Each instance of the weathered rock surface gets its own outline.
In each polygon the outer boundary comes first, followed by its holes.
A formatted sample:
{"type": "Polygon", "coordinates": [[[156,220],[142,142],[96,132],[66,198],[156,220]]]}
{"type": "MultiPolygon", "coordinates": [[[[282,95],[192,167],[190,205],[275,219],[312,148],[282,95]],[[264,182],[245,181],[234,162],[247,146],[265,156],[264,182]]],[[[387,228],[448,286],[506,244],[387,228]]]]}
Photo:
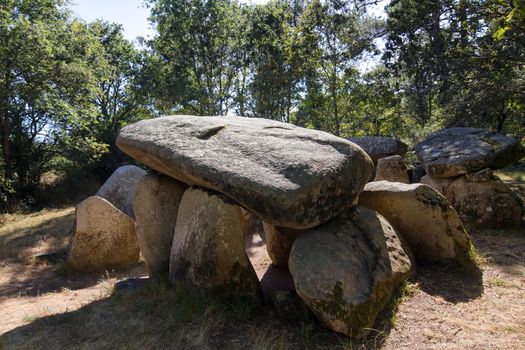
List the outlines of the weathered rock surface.
{"type": "Polygon", "coordinates": [[[420,183],[425,184],[433,188],[439,192],[444,195],[446,195],[447,188],[454,182],[456,178],[434,178],[430,175],[427,174],[421,178],[420,183]]]}
{"type": "Polygon", "coordinates": [[[107,270],[132,264],[138,262],[139,256],[139,248],[134,228],[134,221],[105,199],[93,195],[76,206],[76,222],[75,233],[71,243],[67,258],[67,265],[72,271],[103,272],[107,270]]]}
{"type": "Polygon", "coordinates": [[[141,179],[136,192],[134,209],[136,217],[136,230],[139,246],[151,276],[155,275],[162,272],[168,272],[172,245],[177,215],[181,199],[187,187],[186,185],[176,180],[166,176],[153,174],[148,174],[141,179]]]}
{"type": "Polygon", "coordinates": [[[476,181],[470,181],[465,175],[456,180],[447,188],[446,195],[451,204],[458,212],[464,222],[475,226],[487,228],[493,228],[518,226],[522,224],[523,209],[523,203],[520,197],[515,193],[504,183],[500,180],[496,178],[489,180],[481,181],[483,178],[481,173],[470,177],[476,181]]]}
{"type": "Polygon", "coordinates": [[[289,261],[289,265],[294,281],[297,293],[319,319],[335,331],[351,336],[360,337],[366,332],[365,328],[371,328],[377,315],[388,302],[396,288],[412,271],[411,255],[398,236],[393,228],[382,216],[371,210],[362,207],[358,207],[318,227],[308,230],[297,238],[293,245],[289,261]]]}
{"type": "Polygon", "coordinates": [[[419,159],[424,165],[428,173],[435,178],[451,177],[474,172],[486,168],[500,168],[518,161],[525,156],[525,148],[516,139],[488,130],[476,128],[451,128],[442,130],[433,134],[423,141],[415,146],[415,150],[419,159]]]}
{"type": "Polygon", "coordinates": [[[274,266],[281,267],[288,267],[288,260],[293,243],[298,236],[304,232],[300,230],[296,230],[273,226],[273,225],[263,222],[265,241],[268,254],[274,266]]]}
{"type": "Polygon", "coordinates": [[[222,192],[265,221],[277,226],[301,229],[317,226],[338,214],[355,199],[373,172],[373,163],[360,147],[348,141],[323,132],[297,127],[292,125],[260,118],[172,116],[141,121],[123,128],[117,140],[118,147],[134,158],[154,169],[191,185],[196,185],[222,192]]]}
{"type": "Polygon", "coordinates": [[[245,252],[244,239],[240,219],[240,208],[223,195],[213,193],[203,189],[195,188],[190,188],[185,193],[180,204],[176,223],[170,263],[170,281],[175,284],[180,283],[204,292],[216,293],[233,296],[245,295],[257,298],[261,297],[260,285],[256,274],[245,252]]]}
{"type": "Polygon", "coordinates": [[[253,235],[257,235],[261,238],[264,243],[265,241],[264,230],[262,221],[254,214],[243,208],[240,208],[240,214],[241,212],[240,218],[243,234],[246,237],[253,235]]]}
{"type": "Polygon", "coordinates": [[[398,155],[386,157],[378,159],[376,170],[375,181],[387,181],[394,182],[409,183],[408,173],[406,166],[402,157],[398,155]]]}
{"type": "Polygon", "coordinates": [[[389,156],[396,155],[404,156],[408,150],[408,146],[404,143],[394,138],[389,137],[375,136],[367,136],[363,137],[351,137],[347,139],[355,143],[361,147],[371,158],[376,165],[378,161],[378,159],[389,156]]]}
{"type": "Polygon", "coordinates": [[[124,213],[132,218],[135,218],[133,207],[134,198],[138,184],[142,177],[146,175],[146,171],[134,165],[128,165],[117,168],[98,191],[95,195],[107,200],[124,213]]]}
{"type": "Polygon", "coordinates": [[[422,261],[445,263],[454,262],[461,264],[470,261],[471,242],[459,218],[455,209],[451,207],[445,197],[429,186],[422,184],[405,184],[380,181],[368,183],[360,196],[359,204],[378,212],[386,218],[406,240],[416,258],[422,261]]]}

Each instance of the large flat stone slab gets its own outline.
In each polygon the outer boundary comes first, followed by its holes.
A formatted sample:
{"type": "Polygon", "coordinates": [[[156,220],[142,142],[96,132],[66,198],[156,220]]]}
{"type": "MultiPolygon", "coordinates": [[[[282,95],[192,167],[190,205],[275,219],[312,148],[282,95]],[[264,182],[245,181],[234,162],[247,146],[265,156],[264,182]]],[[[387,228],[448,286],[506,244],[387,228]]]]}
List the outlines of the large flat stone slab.
{"type": "Polygon", "coordinates": [[[431,135],[426,139],[415,146],[416,154],[430,175],[436,178],[452,177],[474,172],[486,168],[498,169],[518,161],[525,156],[525,149],[517,139],[488,130],[477,128],[451,128],[442,130],[431,135]]]}
{"type": "Polygon", "coordinates": [[[369,156],[358,146],[344,139],[322,132],[265,119],[236,117],[167,116],[138,122],[123,128],[117,140],[118,147],[137,160],[158,171],[191,185],[196,185],[222,192],[267,222],[277,226],[301,229],[317,226],[342,212],[358,195],[373,172],[373,164],[369,156]]]}
{"type": "Polygon", "coordinates": [[[407,145],[401,141],[391,137],[377,136],[365,136],[361,137],[351,137],[347,139],[363,148],[372,159],[377,165],[377,161],[381,158],[396,155],[403,157],[406,153],[408,149],[407,145]]]}

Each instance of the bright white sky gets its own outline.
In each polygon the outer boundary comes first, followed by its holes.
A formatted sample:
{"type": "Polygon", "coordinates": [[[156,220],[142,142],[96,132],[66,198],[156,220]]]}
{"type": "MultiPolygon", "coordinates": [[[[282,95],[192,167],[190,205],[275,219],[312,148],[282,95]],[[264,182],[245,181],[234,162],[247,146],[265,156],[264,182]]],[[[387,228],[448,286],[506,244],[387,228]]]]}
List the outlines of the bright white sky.
{"type": "MultiPolygon", "coordinates": [[[[152,37],[154,32],[148,21],[149,10],[144,4],[144,0],[71,0],[71,9],[81,18],[89,22],[99,19],[103,19],[112,22],[120,23],[124,28],[126,38],[133,41],[137,36],[152,37]]],[[[384,7],[389,0],[383,0],[379,5],[372,9],[373,13],[380,16],[384,14],[384,7]]],[[[246,0],[243,2],[258,4],[264,3],[268,0],[246,0]]]]}

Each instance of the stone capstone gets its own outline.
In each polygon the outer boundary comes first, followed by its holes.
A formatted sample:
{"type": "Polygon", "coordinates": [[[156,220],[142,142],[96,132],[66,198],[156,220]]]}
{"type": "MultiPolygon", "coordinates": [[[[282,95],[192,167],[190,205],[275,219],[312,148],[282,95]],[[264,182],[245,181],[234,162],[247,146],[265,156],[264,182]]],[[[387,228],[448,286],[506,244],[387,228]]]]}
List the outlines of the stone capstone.
{"type": "Polygon", "coordinates": [[[476,128],[458,128],[442,129],[415,146],[416,153],[420,161],[432,177],[438,178],[451,177],[474,172],[486,168],[498,169],[518,161],[525,156],[525,148],[517,139],[484,129],[476,128]]]}
{"type": "Polygon", "coordinates": [[[361,147],[371,158],[376,165],[380,158],[396,155],[403,157],[406,153],[408,149],[407,145],[401,141],[391,137],[375,136],[366,136],[362,137],[351,137],[347,139],[355,143],[361,147]]]}
{"type": "Polygon", "coordinates": [[[316,226],[341,213],[358,195],[373,172],[373,164],[369,156],[358,146],[351,142],[326,133],[266,119],[235,117],[170,116],[141,121],[124,127],[117,138],[118,147],[133,158],[158,171],[186,183],[218,191],[228,196],[263,220],[273,225],[298,229],[304,229],[316,226]]]}

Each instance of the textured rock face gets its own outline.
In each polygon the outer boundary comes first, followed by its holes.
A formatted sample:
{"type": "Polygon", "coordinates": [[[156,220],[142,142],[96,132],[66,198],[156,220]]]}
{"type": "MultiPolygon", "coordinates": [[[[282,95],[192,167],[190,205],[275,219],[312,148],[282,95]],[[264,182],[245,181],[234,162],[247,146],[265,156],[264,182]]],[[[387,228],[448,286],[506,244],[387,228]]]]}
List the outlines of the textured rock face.
{"type": "Polygon", "coordinates": [[[368,183],[359,198],[359,204],[376,211],[385,217],[398,231],[406,240],[417,260],[444,263],[455,262],[461,264],[468,262],[471,248],[470,240],[459,218],[455,209],[451,207],[445,197],[429,186],[422,184],[405,184],[381,181],[368,183]]]}
{"type": "Polygon", "coordinates": [[[187,187],[185,184],[166,176],[152,174],[148,174],[141,179],[136,192],[135,199],[136,230],[139,246],[151,276],[161,272],[168,272],[171,251],[177,215],[181,199],[187,187]]]}
{"type": "Polygon", "coordinates": [[[422,142],[415,146],[415,150],[419,159],[425,167],[428,173],[435,178],[451,177],[473,172],[486,168],[500,168],[518,161],[525,156],[525,148],[516,139],[487,130],[475,128],[451,128],[442,130],[430,136],[422,142]]]}
{"type": "Polygon", "coordinates": [[[96,196],[106,199],[108,201],[131,218],[135,218],[133,207],[133,203],[138,184],[141,178],[146,175],[146,171],[138,167],[131,165],[122,166],[115,170],[111,176],[106,181],[96,194],[96,196]]]}
{"type": "Polygon", "coordinates": [[[227,197],[197,188],[190,188],[184,194],[180,205],[176,223],[170,263],[170,279],[173,284],[180,283],[201,291],[235,296],[242,295],[251,296],[257,299],[261,297],[260,285],[256,274],[245,252],[243,232],[240,221],[240,208],[236,205],[232,204],[227,197]]]}
{"type": "Polygon", "coordinates": [[[486,227],[494,228],[510,226],[518,226],[522,224],[523,209],[523,201],[507,185],[497,178],[489,179],[480,182],[482,174],[478,174],[474,176],[475,181],[471,181],[465,176],[461,177],[453,182],[447,189],[446,196],[449,200],[451,204],[459,213],[463,221],[472,225],[480,227],[486,227]]]}
{"type": "Polygon", "coordinates": [[[371,328],[377,315],[386,305],[395,289],[412,271],[410,253],[399,238],[392,226],[382,217],[373,211],[362,207],[357,207],[349,212],[313,229],[308,230],[297,238],[293,245],[289,261],[290,270],[298,294],[318,318],[333,330],[350,336],[359,337],[365,334],[365,328],[371,328]]]}
{"type": "Polygon", "coordinates": [[[264,233],[263,224],[259,218],[255,215],[244,208],[240,208],[240,218],[243,234],[246,237],[250,235],[259,235],[264,242],[265,240],[264,233]]]}
{"type": "Polygon", "coordinates": [[[301,229],[317,226],[338,214],[355,199],[373,172],[373,163],[360,147],[346,140],[325,133],[265,119],[234,117],[213,117],[173,116],[141,121],[123,128],[117,140],[118,147],[134,158],[154,169],[191,185],[196,185],[222,192],[265,221],[277,226],[301,229]]]}
{"type": "Polygon", "coordinates": [[[377,162],[375,181],[387,181],[394,182],[409,183],[408,173],[406,166],[402,157],[397,155],[381,158],[377,162]]]}
{"type": "Polygon", "coordinates": [[[363,137],[352,137],[347,140],[353,142],[360,146],[372,159],[376,165],[380,158],[396,155],[404,156],[408,150],[408,146],[404,143],[394,138],[389,137],[375,136],[367,136],[363,137]]]}
{"type": "Polygon", "coordinates": [[[76,226],[74,235],[67,258],[67,264],[70,269],[77,271],[100,272],[136,263],[139,258],[139,248],[134,228],[134,221],[106,200],[96,196],[92,196],[80,203],[76,209],[76,226]]]}
{"type": "Polygon", "coordinates": [[[296,230],[273,226],[273,225],[263,222],[265,241],[268,254],[274,266],[281,267],[288,267],[288,260],[293,243],[298,236],[304,232],[300,230],[296,230]]]}
{"type": "Polygon", "coordinates": [[[434,178],[430,175],[426,175],[421,178],[420,183],[425,184],[433,188],[439,192],[444,195],[446,195],[447,188],[451,185],[450,184],[454,182],[455,178],[434,178]]]}

